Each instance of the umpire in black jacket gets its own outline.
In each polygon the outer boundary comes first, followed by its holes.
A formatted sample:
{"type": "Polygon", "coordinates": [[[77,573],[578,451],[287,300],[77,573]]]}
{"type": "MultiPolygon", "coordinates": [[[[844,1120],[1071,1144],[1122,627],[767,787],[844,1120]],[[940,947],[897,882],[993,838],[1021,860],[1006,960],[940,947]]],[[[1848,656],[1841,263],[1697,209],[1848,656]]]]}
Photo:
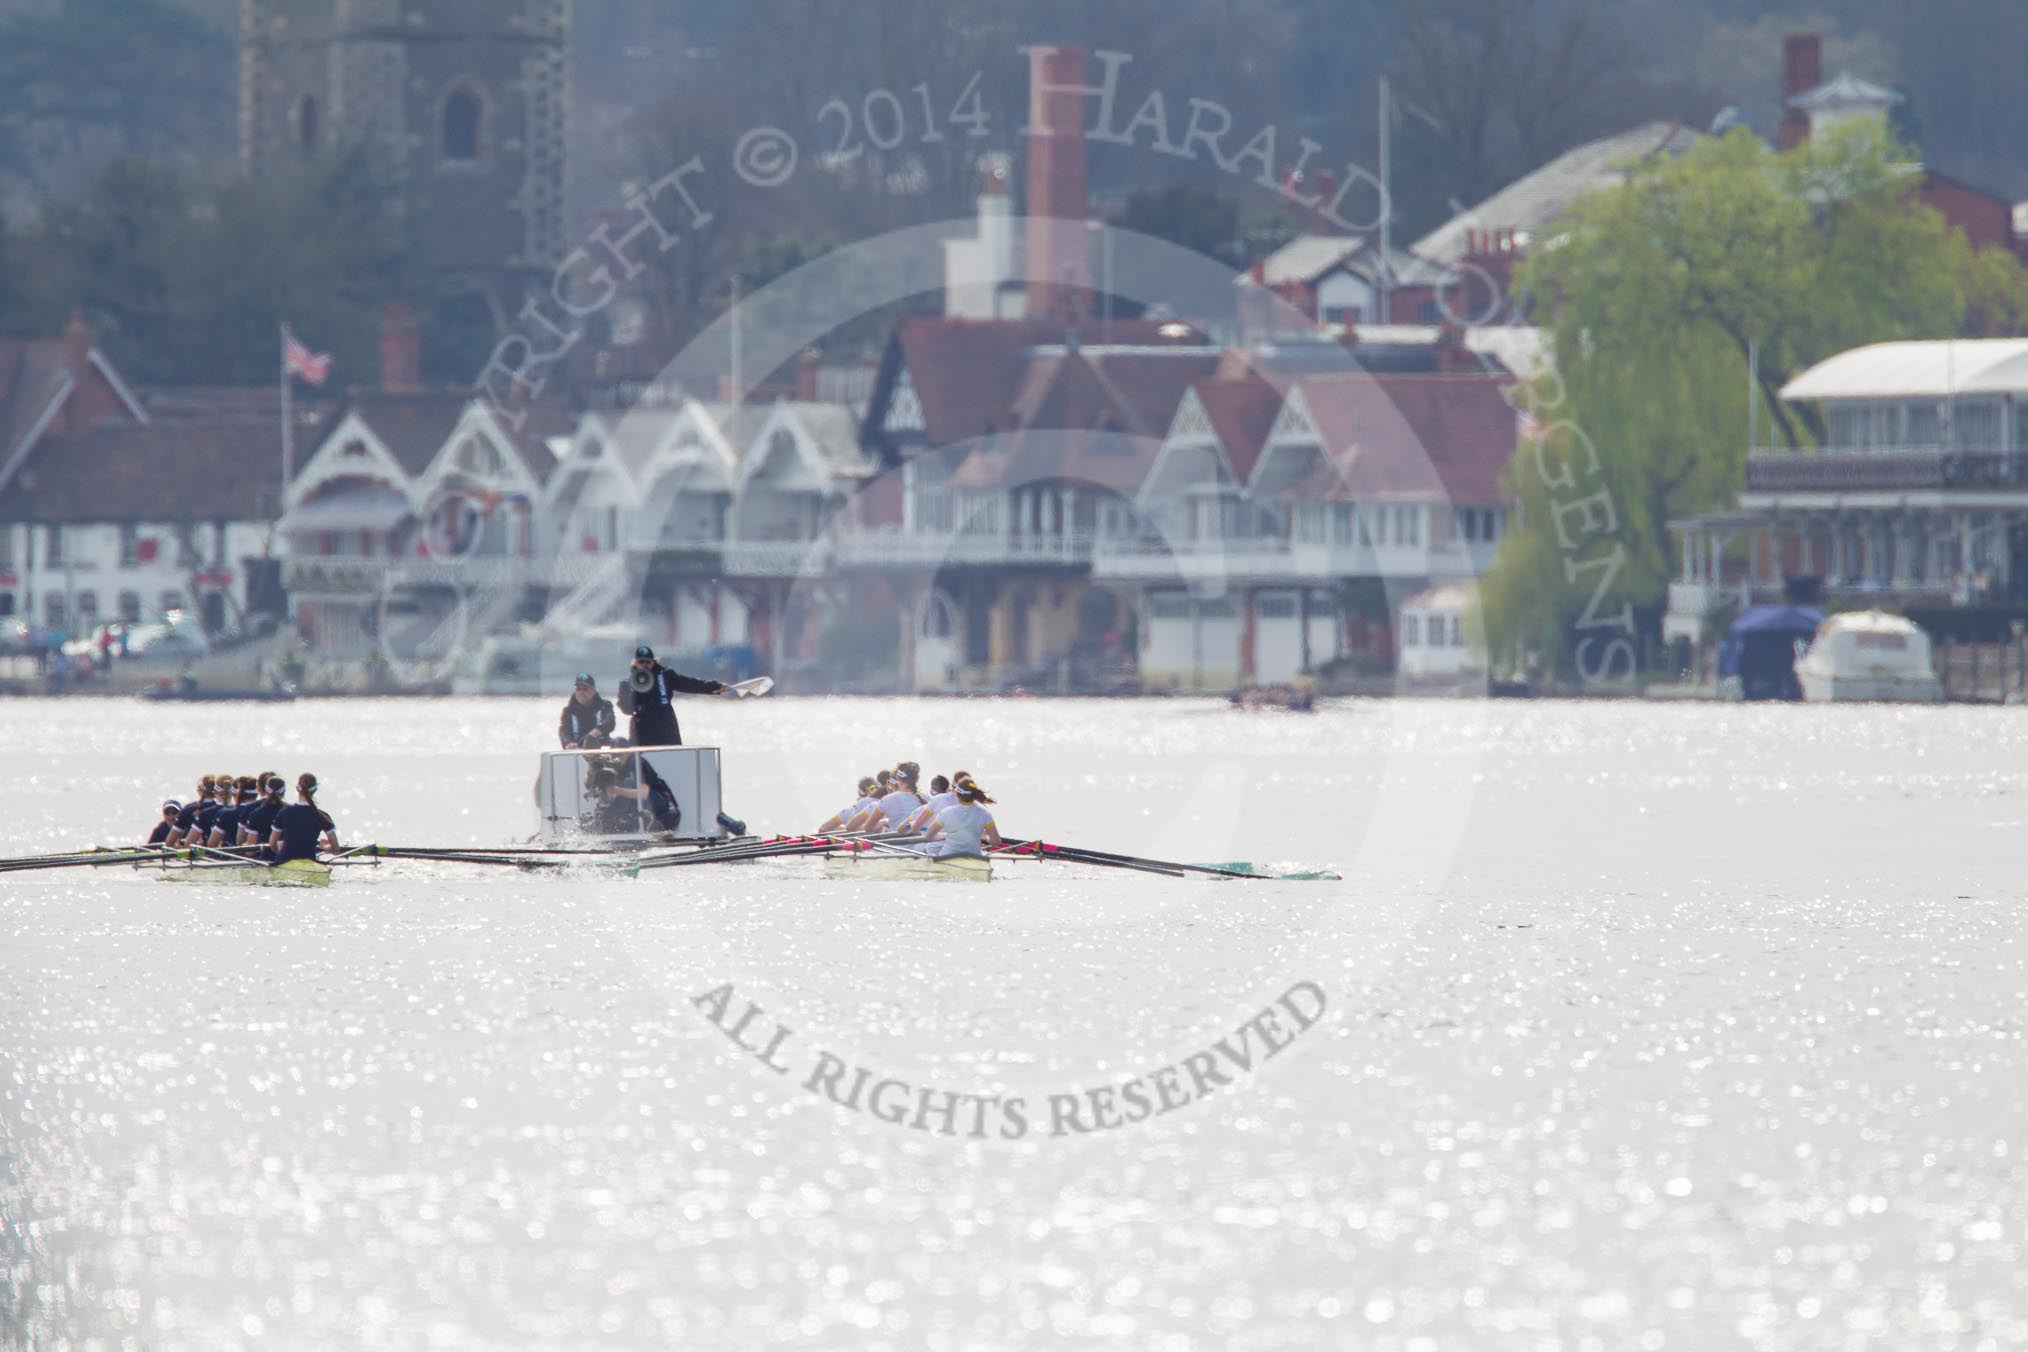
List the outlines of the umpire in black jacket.
{"type": "Polygon", "coordinates": [[[631,669],[619,692],[619,710],[631,715],[630,736],[634,747],[672,746],[681,745],[680,733],[672,702],[673,693],[712,694],[725,690],[723,683],[713,680],[688,677],[660,665],[650,647],[643,645],[636,649],[631,669]]]}
{"type": "Polygon", "coordinates": [[[613,704],[598,694],[592,675],[582,672],[576,678],[573,696],[566,702],[561,715],[559,729],[560,744],[565,750],[608,744],[616,728],[616,719],[613,704]]]}

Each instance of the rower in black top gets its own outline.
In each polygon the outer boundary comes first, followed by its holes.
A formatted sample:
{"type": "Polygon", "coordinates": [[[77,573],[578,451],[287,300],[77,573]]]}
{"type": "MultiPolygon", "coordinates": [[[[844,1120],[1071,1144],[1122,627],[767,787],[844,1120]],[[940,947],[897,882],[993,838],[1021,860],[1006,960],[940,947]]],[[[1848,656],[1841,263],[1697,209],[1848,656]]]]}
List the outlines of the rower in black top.
{"type": "Polygon", "coordinates": [[[262,847],[267,842],[276,817],[286,807],[285,798],[286,783],[277,773],[269,772],[262,776],[262,798],[252,807],[243,811],[242,822],[249,844],[262,847]]]}
{"type": "Polygon", "coordinates": [[[183,810],[182,805],[174,800],[164,802],[161,811],[161,819],[155,826],[146,843],[150,846],[164,845],[170,833],[174,830],[183,810]]]}
{"type": "Polygon", "coordinates": [[[631,715],[630,736],[633,747],[681,746],[680,730],[674,713],[672,699],[673,693],[713,694],[725,691],[725,685],[715,680],[688,677],[660,665],[650,646],[637,647],[630,672],[619,693],[619,709],[631,715]]]}
{"type": "Polygon", "coordinates": [[[179,813],[176,824],[165,843],[173,847],[195,842],[188,838],[195,829],[197,815],[204,804],[211,800],[214,786],[213,776],[207,774],[201,778],[197,795],[184,804],[179,813]]]}
{"type": "Polygon", "coordinates": [[[214,779],[213,798],[201,805],[193,823],[193,829],[184,837],[187,845],[206,846],[218,816],[234,797],[235,778],[230,775],[216,775],[214,779]]]}
{"type": "Polygon", "coordinates": [[[320,845],[328,851],[336,851],[335,825],[330,817],[315,805],[314,795],[319,783],[314,775],[306,772],[297,781],[298,802],[282,809],[275,818],[269,838],[275,847],[273,863],[279,864],[301,859],[314,859],[320,845]]]}
{"type": "Polygon", "coordinates": [[[616,728],[616,719],[613,704],[598,694],[592,675],[582,672],[576,678],[573,694],[563,708],[559,726],[560,745],[564,749],[575,749],[609,743],[616,728]]]}
{"type": "Polygon", "coordinates": [[[254,776],[242,776],[227,786],[227,791],[221,795],[225,803],[214,819],[210,835],[206,843],[213,849],[234,849],[239,845],[241,821],[256,803],[256,781],[254,776]]]}

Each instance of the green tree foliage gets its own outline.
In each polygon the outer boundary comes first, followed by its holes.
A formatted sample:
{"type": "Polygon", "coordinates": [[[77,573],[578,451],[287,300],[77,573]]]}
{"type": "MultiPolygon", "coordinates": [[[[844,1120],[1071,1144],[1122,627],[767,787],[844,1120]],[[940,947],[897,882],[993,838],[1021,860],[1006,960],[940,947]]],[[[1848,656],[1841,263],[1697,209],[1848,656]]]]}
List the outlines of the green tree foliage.
{"type": "Polygon", "coordinates": [[[4,213],[0,213],[0,336],[13,336],[25,328],[28,318],[23,265],[18,257],[20,246],[11,233],[10,223],[4,213]]]}
{"type": "Polygon", "coordinates": [[[81,305],[121,367],[137,380],[160,383],[258,383],[275,378],[278,326],[289,322],[311,343],[336,354],[337,380],[369,379],[374,371],[379,309],[397,290],[401,240],[382,178],[365,155],[357,153],[285,172],[208,187],[161,163],[119,159],[106,166],[81,197],[46,208],[40,228],[16,246],[31,249],[47,264],[35,279],[27,307],[32,328],[53,333],[71,306],[81,305]]]}
{"type": "Polygon", "coordinates": [[[1554,656],[1562,670],[1597,676],[1615,636],[1630,642],[1612,661],[1622,675],[1640,636],[1651,635],[1674,563],[1668,520],[1727,506],[1742,484],[1747,438],[1747,350],[1756,349],[1759,425],[1794,447],[1818,439],[1813,413],[1783,406],[1775,392],[1800,369],[1843,349],[1874,341],[1944,336],[1959,331],[1968,312],[2016,313],[2023,296],[2020,268],[2009,257],[1974,255],[1959,232],[1913,198],[1912,154],[1880,133],[1855,130],[1821,137],[1781,156],[1744,131],[1638,167],[1627,183],[1582,200],[1521,272],[1557,355],[1558,375],[1530,392],[1545,434],[1524,448],[1511,475],[1521,519],[1506,538],[1483,591],[1488,640],[1496,654],[1523,645],[1554,656]]]}
{"type": "Polygon", "coordinates": [[[1236,265],[1242,261],[1238,247],[1239,211],[1235,198],[1212,187],[1183,183],[1175,183],[1130,191],[1119,224],[1124,229],[1162,239],[1203,255],[1236,265]]]}
{"type": "Polygon", "coordinates": [[[229,148],[232,138],[234,50],[231,34],[164,0],[70,0],[52,14],[0,19],[0,174],[14,175],[40,193],[70,189],[83,166],[109,157],[147,155],[184,160],[204,158],[229,148]]]}

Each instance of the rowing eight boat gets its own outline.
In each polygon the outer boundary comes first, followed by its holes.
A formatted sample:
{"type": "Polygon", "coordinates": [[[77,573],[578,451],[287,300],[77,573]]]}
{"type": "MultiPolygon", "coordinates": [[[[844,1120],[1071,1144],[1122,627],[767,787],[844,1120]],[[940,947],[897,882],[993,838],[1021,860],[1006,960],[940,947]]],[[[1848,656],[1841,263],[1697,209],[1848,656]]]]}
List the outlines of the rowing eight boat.
{"type": "Polygon", "coordinates": [[[825,857],[824,870],[826,878],[866,881],[946,881],[987,882],[991,880],[991,863],[985,858],[958,856],[939,858],[909,853],[855,853],[825,857]]]}
{"type": "Polygon", "coordinates": [[[330,865],[313,860],[301,859],[274,865],[255,863],[195,864],[164,868],[160,875],[163,879],[191,883],[302,887],[327,887],[333,878],[330,865]]]}

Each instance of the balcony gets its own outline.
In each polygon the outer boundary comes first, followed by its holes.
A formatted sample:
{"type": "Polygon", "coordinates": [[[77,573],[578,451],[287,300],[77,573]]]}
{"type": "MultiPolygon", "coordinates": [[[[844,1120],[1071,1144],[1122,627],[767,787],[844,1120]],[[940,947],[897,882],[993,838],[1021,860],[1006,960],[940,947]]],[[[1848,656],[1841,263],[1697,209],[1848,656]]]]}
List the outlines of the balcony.
{"type": "Polygon", "coordinates": [[[799,540],[743,540],[727,543],[723,550],[723,569],[730,575],[745,577],[779,577],[818,576],[829,572],[832,552],[827,542],[799,540]]]}
{"type": "Polygon", "coordinates": [[[948,565],[1085,566],[1092,560],[1094,541],[1089,531],[1060,534],[1029,534],[980,531],[941,531],[888,528],[843,534],[836,543],[839,563],[853,566],[934,568],[948,565]]]}
{"type": "Polygon", "coordinates": [[[1151,537],[1109,537],[1101,540],[1094,556],[1094,572],[1098,577],[1139,580],[1303,581],[1320,583],[1360,577],[1416,578],[1476,578],[1489,562],[1494,546],[1452,541],[1435,544],[1356,545],[1262,536],[1168,540],[1151,537]]]}
{"type": "Polygon", "coordinates": [[[1915,446],[1878,450],[1827,450],[1788,452],[1754,452],[1746,462],[1746,492],[2018,491],[2028,494],[2028,454],[2016,452],[1948,450],[1936,446],[1915,446]]]}
{"type": "Polygon", "coordinates": [[[529,586],[574,586],[589,577],[610,554],[573,554],[548,557],[490,556],[461,559],[369,558],[338,556],[306,556],[289,559],[284,569],[284,587],[298,598],[335,599],[366,599],[390,590],[439,587],[489,590],[529,586]]]}

